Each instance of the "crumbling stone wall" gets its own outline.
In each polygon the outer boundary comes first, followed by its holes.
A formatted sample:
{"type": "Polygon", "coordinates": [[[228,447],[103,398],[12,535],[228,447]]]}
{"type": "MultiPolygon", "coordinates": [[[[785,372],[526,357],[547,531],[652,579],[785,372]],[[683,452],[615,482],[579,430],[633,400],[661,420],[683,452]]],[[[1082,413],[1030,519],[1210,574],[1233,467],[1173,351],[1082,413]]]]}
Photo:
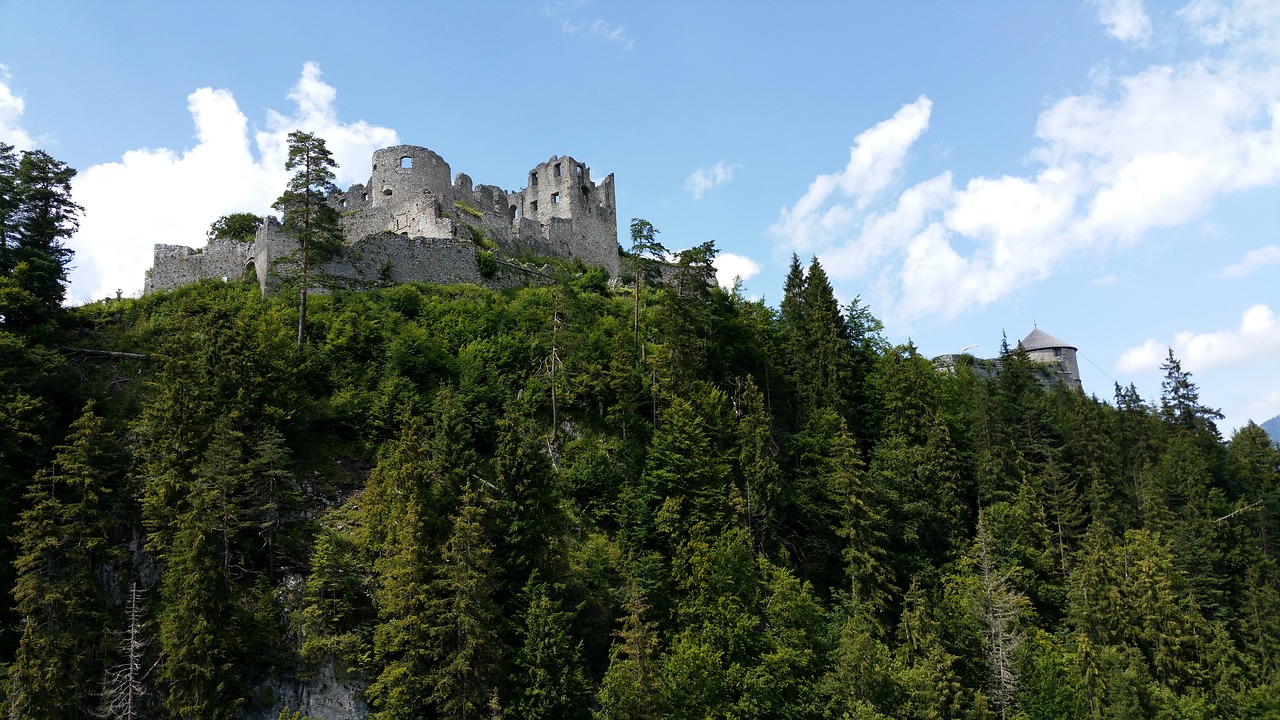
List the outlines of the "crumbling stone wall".
{"type": "MultiPolygon", "coordinates": [[[[614,180],[611,174],[598,184],[591,181],[590,168],[568,156],[553,156],[530,171],[528,188],[513,193],[492,185],[477,185],[464,173],[454,177],[448,163],[428,148],[400,145],[375,151],[369,183],[358,183],[329,199],[340,214],[347,246],[342,256],[321,270],[349,284],[369,286],[409,281],[468,282],[496,287],[535,281],[519,265],[505,265],[494,278],[480,277],[475,258],[476,249],[492,250],[498,258],[526,256],[581,259],[616,276],[619,271],[614,180]]],[[[199,251],[179,246],[157,245],[155,262],[144,291],[152,292],[207,278],[240,278],[251,268],[266,288],[270,271],[282,269],[297,246],[270,217],[251,245],[239,249],[209,246],[199,251]]]]}
{"type": "Polygon", "coordinates": [[[243,278],[253,255],[253,247],[248,243],[231,240],[216,240],[208,243],[204,248],[196,249],[185,246],[157,244],[154,249],[153,267],[147,274],[144,283],[144,293],[181,286],[205,279],[216,278],[227,280],[239,280],[243,278]]]}

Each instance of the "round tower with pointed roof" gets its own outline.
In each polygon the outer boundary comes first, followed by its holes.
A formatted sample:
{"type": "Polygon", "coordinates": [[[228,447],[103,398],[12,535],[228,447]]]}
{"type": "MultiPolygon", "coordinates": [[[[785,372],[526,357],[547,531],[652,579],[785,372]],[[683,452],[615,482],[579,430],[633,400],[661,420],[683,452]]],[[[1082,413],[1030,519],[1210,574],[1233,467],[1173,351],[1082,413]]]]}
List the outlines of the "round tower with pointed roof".
{"type": "Polygon", "coordinates": [[[1077,348],[1035,327],[1019,344],[1027,353],[1031,360],[1050,366],[1055,377],[1061,381],[1076,389],[1082,389],[1082,385],[1077,360],[1077,348]]]}

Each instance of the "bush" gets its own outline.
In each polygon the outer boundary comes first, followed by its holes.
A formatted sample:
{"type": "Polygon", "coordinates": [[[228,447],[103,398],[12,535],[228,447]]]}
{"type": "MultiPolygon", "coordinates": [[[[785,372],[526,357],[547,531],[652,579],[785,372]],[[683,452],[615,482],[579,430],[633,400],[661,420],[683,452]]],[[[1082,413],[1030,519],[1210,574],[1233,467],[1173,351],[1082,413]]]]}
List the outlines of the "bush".
{"type": "Polygon", "coordinates": [[[498,264],[496,256],[492,252],[486,251],[479,251],[476,256],[478,268],[481,275],[486,278],[492,278],[496,273],[498,269],[498,264]]]}

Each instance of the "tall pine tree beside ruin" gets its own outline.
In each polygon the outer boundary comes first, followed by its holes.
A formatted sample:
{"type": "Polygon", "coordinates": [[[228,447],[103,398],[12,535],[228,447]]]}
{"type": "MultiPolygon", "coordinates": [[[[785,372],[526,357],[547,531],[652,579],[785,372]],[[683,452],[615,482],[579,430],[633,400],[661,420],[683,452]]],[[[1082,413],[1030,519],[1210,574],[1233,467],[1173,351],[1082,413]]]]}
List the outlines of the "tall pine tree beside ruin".
{"type": "Polygon", "coordinates": [[[300,349],[304,342],[308,291],[314,267],[335,256],[342,245],[342,234],[337,211],[325,201],[328,195],[336,191],[333,172],[337,165],[321,137],[296,130],[289,135],[289,153],[286,168],[295,171],[285,191],[272,207],[282,213],[284,232],[298,241],[297,261],[300,304],[297,343],[300,349]]]}

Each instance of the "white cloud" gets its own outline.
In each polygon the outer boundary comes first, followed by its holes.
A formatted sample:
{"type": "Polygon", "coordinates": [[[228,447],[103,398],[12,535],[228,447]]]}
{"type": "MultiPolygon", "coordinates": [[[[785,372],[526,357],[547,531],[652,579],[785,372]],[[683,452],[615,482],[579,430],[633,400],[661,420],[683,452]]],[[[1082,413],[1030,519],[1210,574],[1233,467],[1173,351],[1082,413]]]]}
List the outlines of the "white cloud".
{"type": "Polygon", "coordinates": [[[1124,350],[1115,367],[1122,372],[1139,372],[1157,369],[1167,356],[1170,347],[1188,371],[1201,372],[1215,368],[1242,365],[1263,360],[1280,361],[1280,321],[1268,306],[1259,303],[1242,312],[1240,325],[1232,329],[1203,333],[1183,331],[1176,334],[1172,343],[1162,343],[1150,338],[1141,345],[1124,350]]]}
{"type": "Polygon", "coordinates": [[[1097,7],[1099,21],[1106,27],[1108,34],[1123,42],[1145,45],[1150,38],[1152,29],[1150,20],[1145,11],[1142,0],[1092,0],[1092,4],[1097,7]]]}
{"type": "Polygon", "coordinates": [[[720,160],[715,165],[699,167],[686,179],[685,188],[695,200],[699,200],[707,191],[723,185],[733,179],[737,165],[730,165],[720,160]]]}
{"type": "Polygon", "coordinates": [[[760,272],[762,268],[759,263],[748,257],[732,253],[720,252],[716,257],[713,264],[716,269],[717,282],[726,289],[732,288],[735,278],[739,278],[744,282],[760,272]]]}
{"type": "Polygon", "coordinates": [[[1273,58],[1280,55],[1280,5],[1271,0],[1234,0],[1226,3],[1221,0],[1193,0],[1178,13],[1201,42],[1211,46],[1226,46],[1237,56],[1253,55],[1273,58]]]}
{"type": "Polygon", "coordinates": [[[297,128],[321,136],[339,164],[337,176],[340,185],[367,179],[369,158],[375,149],[398,143],[395,131],[360,122],[342,123],[334,111],[335,90],[321,80],[318,66],[307,62],[299,81],[287,95],[296,107],[290,115],[268,111],[266,129],[254,133],[257,157],[250,148],[248,122],[228,89],[200,88],[186,98],[197,132],[197,144],[188,150],[142,149],[127,151],[118,162],[95,165],[81,172],[73,182],[73,194],[85,209],[80,229],[69,243],[76,253],[71,279],[71,297],[78,302],[111,295],[119,288],[129,295],[140,291],[145,271],[152,264],[154,243],[202,246],[209,223],[223,214],[240,211],[266,214],[286,184],[287,135],[297,128]]]}
{"type": "Polygon", "coordinates": [[[6,143],[13,146],[18,150],[31,150],[36,148],[36,142],[21,126],[21,117],[25,110],[25,103],[24,99],[14,94],[9,85],[11,77],[6,66],[0,64],[0,142],[6,143]]]}
{"type": "Polygon", "coordinates": [[[1223,267],[1215,276],[1220,278],[1245,276],[1257,271],[1267,265],[1280,263],[1280,245],[1271,244],[1247,252],[1240,262],[1223,267]]]}
{"type": "MultiPolygon", "coordinates": [[[[787,251],[818,254],[834,279],[872,278],[872,299],[892,322],[932,315],[948,318],[988,304],[1047,277],[1074,257],[1099,255],[1113,247],[1141,242],[1152,228],[1179,226],[1203,216],[1220,196],[1280,183],[1280,64],[1263,62],[1245,63],[1235,50],[1189,62],[1153,66],[1125,77],[1098,74],[1091,92],[1062,98],[1041,112],[1035,127],[1039,143],[1027,157],[1039,166],[1027,174],[954,180],[948,171],[884,199],[880,194],[902,170],[908,150],[928,127],[930,104],[924,97],[859,136],[844,172],[818,176],[770,229],[787,251]]],[[[1243,0],[1230,9],[1240,37],[1267,36],[1249,25],[1280,16],[1243,0]]]]}
{"type": "Polygon", "coordinates": [[[772,233],[802,251],[822,246],[848,231],[856,218],[855,212],[863,209],[896,178],[904,163],[907,151],[928,127],[932,105],[928,98],[922,96],[914,102],[903,106],[890,118],[881,122],[857,136],[851,149],[849,160],[842,172],[820,175],[812,181],[806,193],[791,207],[783,209],[781,220],[770,228],[772,233]],[[837,203],[823,208],[837,191],[844,197],[853,201],[851,205],[837,203]]]}
{"type": "Polygon", "coordinates": [[[1280,388],[1265,393],[1262,397],[1248,405],[1245,409],[1244,415],[1258,423],[1264,422],[1280,414],[1280,388]]]}

